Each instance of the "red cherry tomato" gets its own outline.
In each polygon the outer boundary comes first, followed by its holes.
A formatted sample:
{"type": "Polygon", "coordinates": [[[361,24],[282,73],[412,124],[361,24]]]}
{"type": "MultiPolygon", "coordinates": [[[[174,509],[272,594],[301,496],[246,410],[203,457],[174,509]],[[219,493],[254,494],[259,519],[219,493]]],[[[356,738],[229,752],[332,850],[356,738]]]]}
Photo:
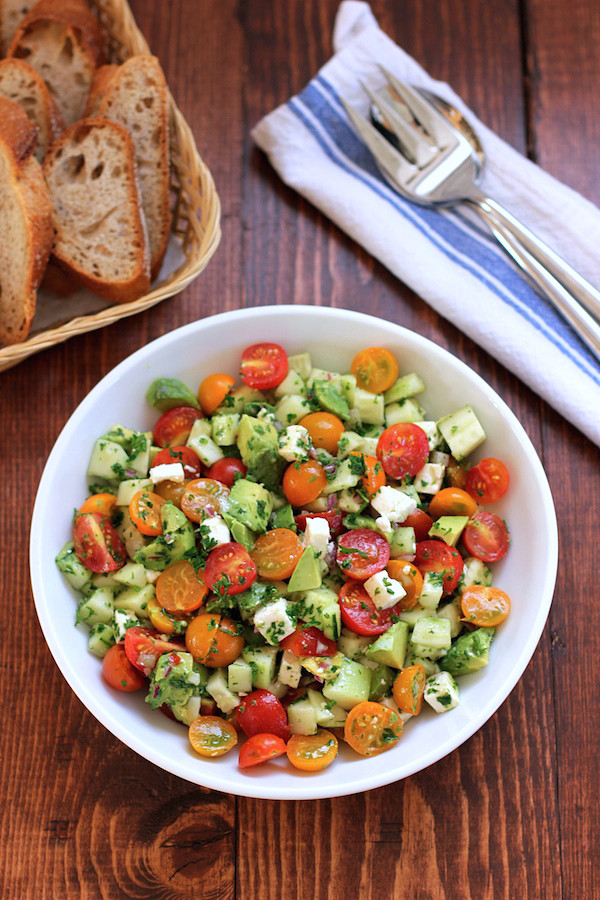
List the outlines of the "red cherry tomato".
{"type": "Polygon", "coordinates": [[[127,557],[126,549],[121,539],[107,517],[91,512],[77,515],[74,524],[74,550],[81,563],[90,570],[96,573],[105,573],[118,570],[125,564],[127,557]]]}
{"type": "Polygon", "coordinates": [[[109,648],[102,661],[102,675],[107,684],[114,689],[126,692],[132,692],[140,689],[145,686],[146,680],[127,658],[123,644],[116,644],[109,648]]]}
{"type": "Polygon", "coordinates": [[[256,565],[245,548],[236,542],[228,542],[217,547],[211,551],[207,559],[205,569],[205,580],[211,591],[222,595],[230,595],[239,593],[245,590],[254,582],[257,572],[256,565]]]}
{"type": "Polygon", "coordinates": [[[345,575],[364,582],[373,575],[384,569],[390,557],[390,548],[388,542],[383,536],[371,529],[355,529],[345,533],[338,538],[336,556],[336,560],[345,575]]]}
{"type": "MultiPolygon", "coordinates": [[[[184,649],[181,645],[162,640],[161,636],[152,630],[137,626],[126,630],[124,642],[124,649],[129,662],[138,670],[148,677],[155,667],[159,657],[165,653],[173,652],[175,656],[184,649]]],[[[174,661],[175,666],[179,661],[178,656],[174,661]]]]}
{"type": "Polygon", "coordinates": [[[350,580],[343,585],[339,593],[339,599],[342,622],[349,630],[361,635],[380,635],[390,627],[392,615],[397,614],[395,606],[380,612],[377,608],[361,582],[350,580]]]}
{"type": "Polygon", "coordinates": [[[281,738],[275,735],[266,733],[255,734],[243,743],[240,749],[238,764],[240,768],[245,768],[261,764],[286,753],[286,744],[281,738]]]}
{"type": "Polygon", "coordinates": [[[400,423],[387,427],[378,440],[377,449],[377,457],[381,462],[387,475],[396,479],[400,479],[408,475],[414,476],[422,469],[427,460],[429,453],[429,446],[427,437],[423,429],[412,423],[400,423]]]}
{"type": "Polygon", "coordinates": [[[231,488],[234,482],[236,473],[238,473],[243,477],[247,472],[247,468],[241,460],[234,457],[224,457],[212,465],[207,473],[207,477],[220,482],[231,488]]]}
{"type": "Polygon", "coordinates": [[[154,443],[160,447],[177,446],[185,444],[189,436],[192,426],[196,419],[203,418],[202,412],[196,408],[183,406],[172,408],[163,414],[156,423],[154,430],[154,443]]]}
{"type": "Polygon", "coordinates": [[[414,564],[423,575],[427,572],[443,574],[443,594],[448,595],[456,589],[463,569],[463,560],[458,551],[450,547],[442,541],[434,540],[428,540],[417,543],[414,564]]]}
{"type": "Polygon", "coordinates": [[[343,529],[343,518],[341,514],[335,510],[332,510],[319,513],[301,513],[295,517],[295,525],[302,531],[306,531],[306,524],[308,519],[323,518],[328,522],[330,530],[331,537],[334,538],[340,535],[343,529]]]}
{"type": "Polygon", "coordinates": [[[467,472],[465,483],[465,490],[480,504],[496,502],[505,494],[509,486],[510,476],[506,465],[500,460],[493,458],[485,458],[467,472]]]}
{"type": "Polygon", "coordinates": [[[420,509],[417,509],[402,522],[402,526],[413,527],[415,534],[415,538],[417,542],[428,540],[429,529],[433,526],[433,519],[427,513],[420,509]]]}
{"type": "Polygon", "coordinates": [[[249,387],[260,390],[269,390],[279,385],[288,373],[288,360],[285,351],[280,345],[273,343],[259,343],[246,348],[242,355],[240,376],[242,381],[249,387]]]}
{"type": "Polygon", "coordinates": [[[174,445],[161,450],[157,453],[152,462],[151,468],[165,464],[182,463],[184,471],[184,477],[186,481],[199,478],[202,474],[202,465],[197,455],[191,448],[184,445],[174,445]]]}
{"type": "Polygon", "coordinates": [[[251,737],[256,734],[265,733],[273,734],[284,740],[289,739],[289,729],[286,712],[279,700],[269,691],[262,689],[256,689],[244,697],[237,709],[237,715],[240,726],[247,736],[251,737]]]}
{"type": "Polygon", "coordinates": [[[503,520],[495,514],[484,511],[479,511],[470,518],[462,534],[462,539],[469,554],[485,562],[494,562],[503,558],[508,550],[509,539],[507,527],[503,520]]]}
{"type": "Polygon", "coordinates": [[[280,648],[291,652],[300,657],[329,656],[334,656],[338,650],[336,642],[326,637],[321,630],[314,626],[307,626],[300,623],[293,634],[289,635],[280,642],[280,648]]]}

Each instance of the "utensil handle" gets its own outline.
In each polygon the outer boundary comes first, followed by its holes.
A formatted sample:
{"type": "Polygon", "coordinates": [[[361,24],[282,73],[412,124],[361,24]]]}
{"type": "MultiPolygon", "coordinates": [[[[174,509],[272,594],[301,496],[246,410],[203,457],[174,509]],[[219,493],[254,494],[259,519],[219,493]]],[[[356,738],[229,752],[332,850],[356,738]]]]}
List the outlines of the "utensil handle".
{"type": "Polygon", "coordinates": [[[476,210],[491,213],[504,227],[505,231],[513,235],[525,250],[544,268],[566,288],[568,292],[594,316],[600,319],[600,292],[595,288],[579,273],[498,203],[481,192],[475,190],[468,199],[476,210]]]}
{"type": "Polygon", "coordinates": [[[562,315],[600,361],[600,325],[579,303],[570,291],[535,257],[515,238],[513,233],[505,227],[505,224],[490,211],[480,207],[478,211],[500,244],[562,315]]]}

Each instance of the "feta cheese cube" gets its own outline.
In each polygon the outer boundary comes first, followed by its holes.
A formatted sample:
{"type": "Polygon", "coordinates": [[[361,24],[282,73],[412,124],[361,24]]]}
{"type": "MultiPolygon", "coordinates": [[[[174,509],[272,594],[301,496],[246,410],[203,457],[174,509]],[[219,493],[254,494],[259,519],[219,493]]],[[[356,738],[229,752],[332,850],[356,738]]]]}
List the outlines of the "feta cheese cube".
{"type": "Polygon", "coordinates": [[[404,596],[406,592],[400,582],[390,577],[386,569],[384,569],[365,581],[364,584],[365,589],[379,610],[385,610],[395,605],[404,596]]]}
{"type": "Polygon", "coordinates": [[[184,481],[184,469],[182,464],[178,462],[179,463],[160,464],[150,469],[149,476],[153,486],[163,481],[170,481],[182,484],[184,481]]]}
{"type": "Polygon", "coordinates": [[[380,532],[388,534],[391,534],[393,530],[390,520],[387,516],[382,515],[375,519],[375,524],[380,532]]]}
{"type": "Polygon", "coordinates": [[[446,712],[456,707],[459,702],[459,691],[458,686],[454,678],[449,672],[441,671],[427,678],[425,687],[424,698],[429,705],[438,713],[446,712]]]}
{"type": "Polygon", "coordinates": [[[292,688],[297,688],[299,684],[302,673],[301,658],[286,649],[283,653],[278,675],[278,680],[284,684],[292,688]]]}
{"type": "Polygon", "coordinates": [[[278,452],[287,462],[304,462],[308,460],[308,454],[311,444],[310,436],[308,431],[305,427],[298,425],[290,425],[283,430],[279,436],[279,445],[278,452]]]}
{"type": "Polygon", "coordinates": [[[438,492],[441,488],[445,472],[445,467],[437,463],[426,463],[415,477],[414,486],[418,493],[434,494],[438,492]]]}
{"type": "Polygon", "coordinates": [[[417,501],[400,490],[384,484],[371,499],[371,505],[381,516],[385,516],[391,522],[402,522],[417,509],[417,501]]]}
{"type": "Polygon", "coordinates": [[[256,628],[271,645],[276,646],[287,636],[295,631],[296,623],[290,616],[287,611],[287,604],[285,598],[282,597],[274,602],[259,608],[254,615],[254,624],[256,628]]]}
{"type": "Polygon", "coordinates": [[[429,462],[438,464],[443,465],[446,469],[450,460],[450,454],[436,450],[430,453],[429,462]]]}
{"type": "Polygon", "coordinates": [[[228,543],[231,539],[229,529],[223,518],[219,516],[213,516],[203,520],[201,524],[200,529],[207,528],[208,532],[201,532],[202,535],[216,542],[216,546],[228,543]]]}
{"type": "Polygon", "coordinates": [[[424,608],[432,610],[437,608],[441,599],[443,592],[443,577],[441,573],[433,572],[426,572],[423,580],[423,584],[418,602],[424,608]]]}
{"type": "Polygon", "coordinates": [[[306,528],[302,540],[303,549],[312,546],[316,556],[323,558],[327,553],[329,549],[330,535],[330,529],[328,521],[324,518],[320,517],[306,519],[306,528]]]}

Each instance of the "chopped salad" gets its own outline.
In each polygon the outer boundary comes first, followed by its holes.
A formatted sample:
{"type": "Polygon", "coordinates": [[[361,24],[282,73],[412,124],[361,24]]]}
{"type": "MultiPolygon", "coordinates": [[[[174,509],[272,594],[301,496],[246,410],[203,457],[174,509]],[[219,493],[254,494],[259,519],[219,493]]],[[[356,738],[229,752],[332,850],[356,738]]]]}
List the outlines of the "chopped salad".
{"type": "Polygon", "coordinates": [[[387,348],[366,348],[353,357],[348,374],[315,368],[308,352],[288,356],[279,344],[261,342],[242,353],[239,381],[230,374],[210,373],[195,392],[176,378],[162,377],[151,383],[146,397],[159,416],[151,433],[116,424],[95,441],[87,473],[90,494],[74,515],[73,538],[57,555],[57,565],[80,595],[75,624],[89,627],[89,650],[101,659],[104,682],[117,691],[143,691],[149,706],[186,725],[194,751],[204,757],[222,756],[240,742],[239,764],[243,769],[283,755],[297,768],[316,773],[334,761],[340,739],[366,758],[395,748],[408,721],[420,715],[424,702],[440,715],[459,704],[458,678],[486,666],[494,631],[511,611],[509,595],[492,584],[492,565],[506,554],[510,543],[506,523],[488,507],[500,499],[509,487],[509,472],[501,460],[489,457],[469,466],[468,457],[486,438],[475,410],[469,404],[432,421],[417,399],[426,386],[418,373],[400,374],[396,358],[387,348]]]}

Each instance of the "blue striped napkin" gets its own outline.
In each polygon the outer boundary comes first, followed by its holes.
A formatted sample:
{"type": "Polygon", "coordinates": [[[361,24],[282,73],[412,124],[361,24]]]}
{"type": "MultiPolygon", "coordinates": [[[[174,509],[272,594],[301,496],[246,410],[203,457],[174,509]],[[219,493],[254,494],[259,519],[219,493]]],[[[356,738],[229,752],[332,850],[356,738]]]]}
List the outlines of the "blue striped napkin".
{"type": "Polygon", "coordinates": [[[600,209],[523,157],[477,120],[447,85],[435,81],[379,29],[367,3],[346,0],[340,6],[334,30],[335,54],[303,91],[260,121],[251,134],[265,152],[285,183],[296,189],[433,307],[512,371],[593,441],[600,446],[600,365],[567,324],[524,278],[479,221],[466,210],[432,210],[409,203],[393,191],[383,179],[371,155],[352,128],[339,98],[343,97],[367,116],[369,103],[360,84],[361,80],[376,89],[385,83],[379,68],[381,64],[402,79],[430,89],[460,108],[479,133],[488,159],[481,187],[515,214],[593,284],[600,286],[600,209]]]}

